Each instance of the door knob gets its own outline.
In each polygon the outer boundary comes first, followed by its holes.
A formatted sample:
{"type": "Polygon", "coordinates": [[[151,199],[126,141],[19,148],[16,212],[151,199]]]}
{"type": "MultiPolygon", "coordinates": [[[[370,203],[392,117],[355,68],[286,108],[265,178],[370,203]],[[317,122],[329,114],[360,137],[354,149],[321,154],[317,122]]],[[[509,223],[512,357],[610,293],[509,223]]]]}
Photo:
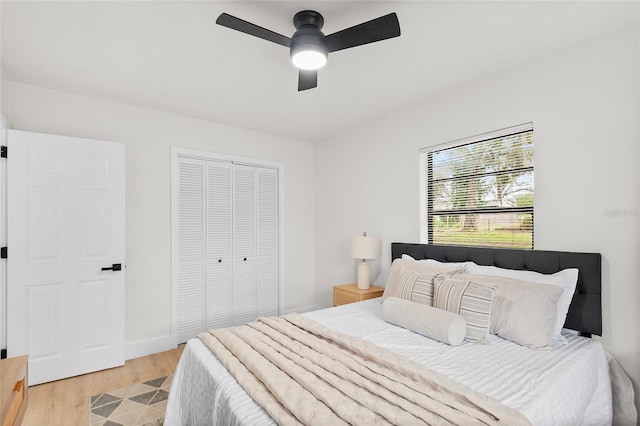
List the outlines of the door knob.
{"type": "Polygon", "coordinates": [[[115,271],[119,271],[122,269],[121,264],[112,264],[112,266],[110,267],[105,267],[101,268],[102,271],[106,271],[110,270],[115,271]]]}

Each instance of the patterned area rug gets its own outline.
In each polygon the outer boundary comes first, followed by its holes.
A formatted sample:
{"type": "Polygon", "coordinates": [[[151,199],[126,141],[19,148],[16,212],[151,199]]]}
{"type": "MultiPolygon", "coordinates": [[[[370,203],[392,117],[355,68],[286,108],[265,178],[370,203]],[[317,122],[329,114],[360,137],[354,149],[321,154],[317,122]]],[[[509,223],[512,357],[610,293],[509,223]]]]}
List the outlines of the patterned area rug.
{"type": "Polygon", "coordinates": [[[166,376],[139,384],[92,396],[90,402],[89,426],[159,426],[163,424],[165,410],[172,376],[166,376]]]}

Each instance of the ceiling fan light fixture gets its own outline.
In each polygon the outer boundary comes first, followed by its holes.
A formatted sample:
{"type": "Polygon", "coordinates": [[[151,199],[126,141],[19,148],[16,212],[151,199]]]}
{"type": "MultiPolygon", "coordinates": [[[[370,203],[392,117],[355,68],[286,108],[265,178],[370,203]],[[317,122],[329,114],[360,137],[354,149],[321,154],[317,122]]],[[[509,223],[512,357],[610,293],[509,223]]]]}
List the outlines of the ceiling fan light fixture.
{"type": "Polygon", "coordinates": [[[328,55],[328,49],[325,42],[325,36],[321,31],[324,21],[322,15],[314,11],[305,10],[297,13],[294,17],[294,24],[297,30],[292,36],[290,47],[290,54],[292,62],[296,67],[302,70],[316,70],[322,67],[326,64],[328,55]]]}
{"type": "Polygon", "coordinates": [[[316,70],[323,67],[327,61],[327,57],[326,53],[314,48],[313,44],[310,49],[302,45],[294,52],[292,49],[291,56],[292,63],[298,68],[304,70],[316,70]]]}

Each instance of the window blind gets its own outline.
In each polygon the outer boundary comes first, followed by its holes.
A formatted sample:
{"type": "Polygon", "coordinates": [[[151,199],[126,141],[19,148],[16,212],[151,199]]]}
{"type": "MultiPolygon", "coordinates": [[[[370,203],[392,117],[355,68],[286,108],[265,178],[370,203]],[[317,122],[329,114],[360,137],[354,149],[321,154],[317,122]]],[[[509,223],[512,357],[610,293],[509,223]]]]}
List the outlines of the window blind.
{"type": "Polygon", "coordinates": [[[447,146],[421,150],[421,185],[424,191],[422,206],[422,241],[435,244],[461,245],[516,248],[533,248],[534,178],[533,126],[529,123],[458,141],[447,146]]]}

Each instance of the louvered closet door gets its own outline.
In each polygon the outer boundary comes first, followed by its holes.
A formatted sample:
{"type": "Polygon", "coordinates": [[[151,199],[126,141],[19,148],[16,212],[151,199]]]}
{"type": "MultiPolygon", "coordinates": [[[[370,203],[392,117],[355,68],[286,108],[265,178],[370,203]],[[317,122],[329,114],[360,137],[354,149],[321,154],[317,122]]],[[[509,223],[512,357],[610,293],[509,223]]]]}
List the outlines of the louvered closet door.
{"type": "Polygon", "coordinates": [[[233,170],[233,320],[233,325],[240,325],[256,319],[257,296],[256,287],[256,181],[256,168],[242,165],[234,165],[233,170]]]}
{"type": "Polygon", "coordinates": [[[232,254],[231,250],[232,240],[232,186],[231,163],[207,161],[206,174],[207,212],[206,217],[207,237],[206,318],[206,330],[214,328],[226,327],[232,325],[232,288],[231,284],[232,264],[232,254]]]}
{"type": "Polygon", "coordinates": [[[278,248],[278,174],[276,169],[236,164],[230,162],[178,157],[177,162],[177,245],[177,342],[181,343],[203,331],[254,321],[259,316],[270,316],[279,314],[278,273],[279,269],[278,248]]]}
{"type": "Polygon", "coordinates": [[[278,315],[278,190],[277,171],[273,169],[240,165],[233,165],[234,190],[233,194],[233,324],[238,325],[254,320],[259,316],[278,315]]]}
{"type": "Polygon", "coordinates": [[[206,162],[201,160],[178,158],[178,170],[177,243],[178,247],[177,272],[178,289],[177,314],[178,322],[177,327],[178,343],[182,343],[204,330],[205,306],[205,232],[205,184],[206,162]]]}
{"type": "Polygon", "coordinates": [[[256,173],[257,197],[257,206],[256,210],[257,218],[256,246],[257,250],[257,269],[256,273],[257,299],[257,316],[271,316],[278,315],[278,190],[277,170],[257,168],[256,173]]]}

